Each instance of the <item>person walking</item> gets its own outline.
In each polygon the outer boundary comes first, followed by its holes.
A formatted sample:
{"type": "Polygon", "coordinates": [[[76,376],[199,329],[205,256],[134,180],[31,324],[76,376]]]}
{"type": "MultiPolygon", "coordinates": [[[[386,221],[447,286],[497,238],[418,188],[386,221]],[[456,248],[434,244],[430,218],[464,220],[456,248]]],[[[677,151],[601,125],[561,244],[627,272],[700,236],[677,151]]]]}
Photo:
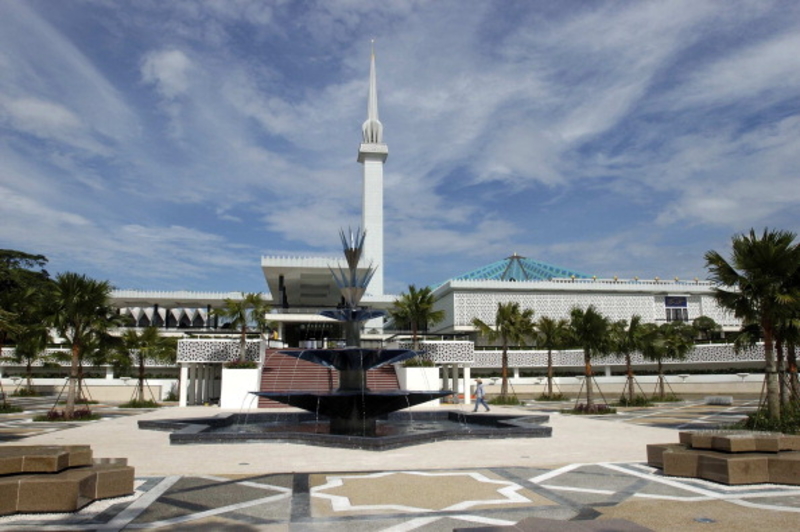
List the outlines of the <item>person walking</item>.
{"type": "Polygon", "coordinates": [[[475,400],[476,398],[475,407],[473,412],[478,412],[478,405],[483,405],[487,412],[491,410],[485,400],[485,393],[482,381],[481,379],[476,379],[477,385],[475,391],[475,400]]]}

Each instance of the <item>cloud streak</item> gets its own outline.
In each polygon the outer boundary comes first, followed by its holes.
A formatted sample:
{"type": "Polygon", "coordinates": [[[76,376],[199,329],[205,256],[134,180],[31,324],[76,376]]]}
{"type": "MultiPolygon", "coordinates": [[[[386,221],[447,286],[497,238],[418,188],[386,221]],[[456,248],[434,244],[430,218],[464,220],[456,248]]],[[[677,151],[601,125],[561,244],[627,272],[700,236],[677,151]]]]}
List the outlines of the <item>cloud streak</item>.
{"type": "Polygon", "coordinates": [[[0,184],[3,188],[1,245],[46,254],[58,268],[87,271],[123,287],[262,291],[259,256],[276,252],[336,254],[338,227],[359,224],[361,183],[355,158],[365,113],[370,35],[377,37],[380,112],[390,153],[386,168],[386,267],[388,287],[398,292],[410,283],[433,284],[515,252],[590,274],[704,278],[702,254],[752,226],[774,226],[797,231],[800,107],[795,96],[800,79],[800,8],[789,2],[729,2],[724,10],[705,2],[558,4],[547,2],[321,2],[264,4],[260,2],[52,2],[0,2],[0,184]]]}

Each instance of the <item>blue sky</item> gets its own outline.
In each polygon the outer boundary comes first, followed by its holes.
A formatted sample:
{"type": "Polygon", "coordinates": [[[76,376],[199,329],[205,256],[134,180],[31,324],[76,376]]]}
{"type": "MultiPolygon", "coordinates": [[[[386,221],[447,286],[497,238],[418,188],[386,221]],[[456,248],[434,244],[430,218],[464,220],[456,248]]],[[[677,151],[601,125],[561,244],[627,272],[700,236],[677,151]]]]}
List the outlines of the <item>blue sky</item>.
{"type": "Polygon", "coordinates": [[[433,284],[516,253],[599,277],[706,278],[703,255],[709,248],[726,252],[733,234],[767,226],[800,232],[800,4],[794,1],[553,2],[549,1],[221,1],[1,0],[0,19],[0,247],[47,255],[51,272],[78,271],[125,289],[237,291],[266,290],[259,264],[262,255],[339,255],[338,228],[360,224],[360,171],[356,156],[366,108],[370,39],[375,39],[381,120],[390,155],[385,168],[386,288],[397,294],[409,284],[433,284]]]}

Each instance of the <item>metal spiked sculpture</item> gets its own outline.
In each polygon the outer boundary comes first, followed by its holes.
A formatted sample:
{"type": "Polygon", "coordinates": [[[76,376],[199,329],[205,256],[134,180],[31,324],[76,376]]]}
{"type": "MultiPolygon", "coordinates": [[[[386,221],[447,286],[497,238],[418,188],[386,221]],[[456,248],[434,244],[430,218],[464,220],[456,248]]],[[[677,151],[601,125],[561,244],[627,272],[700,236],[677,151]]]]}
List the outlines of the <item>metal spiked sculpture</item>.
{"type": "Polygon", "coordinates": [[[347,269],[329,267],[343,297],[344,303],[343,307],[335,310],[321,312],[322,315],[335,319],[344,323],[346,344],[349,347],[360,347],[361,323],[371,319],[384,316],[384,311],[361,308],[359,304],[376,269],[371,264],[359,273],[358,266],[362,255],[366,232],[357,228],[355,232],[349,230],[349,240],[344,230],[340,230],[340,236],[347,265],[347,269]]]}

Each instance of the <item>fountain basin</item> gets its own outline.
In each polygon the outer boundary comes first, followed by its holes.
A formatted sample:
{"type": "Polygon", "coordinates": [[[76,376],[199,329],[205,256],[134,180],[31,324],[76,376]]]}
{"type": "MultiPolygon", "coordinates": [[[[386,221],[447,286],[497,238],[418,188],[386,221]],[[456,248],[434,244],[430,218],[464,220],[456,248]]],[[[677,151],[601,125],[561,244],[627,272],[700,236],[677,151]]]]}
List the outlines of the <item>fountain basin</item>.
{"type": "Polygon", "coordinates": [[[232,413],[203,418],[164,420],[139,420],[139,429],[170,431],[170,443],[174,445],[180,444],[263,443],[267,442],[304,444],[317,446],[382,451],[418,444],[449,440],[551,437],[552,428],[540,425],[549,421],[549,416],[541,415],[525,416],[495,413],[470,413],[459,411],[417,411],[412,412],[394,412],[377,419],[376,436],[365,436],[329,433],[330,420],[308,412],[298,413],[287,412],[271,413],[232,413]]]}

